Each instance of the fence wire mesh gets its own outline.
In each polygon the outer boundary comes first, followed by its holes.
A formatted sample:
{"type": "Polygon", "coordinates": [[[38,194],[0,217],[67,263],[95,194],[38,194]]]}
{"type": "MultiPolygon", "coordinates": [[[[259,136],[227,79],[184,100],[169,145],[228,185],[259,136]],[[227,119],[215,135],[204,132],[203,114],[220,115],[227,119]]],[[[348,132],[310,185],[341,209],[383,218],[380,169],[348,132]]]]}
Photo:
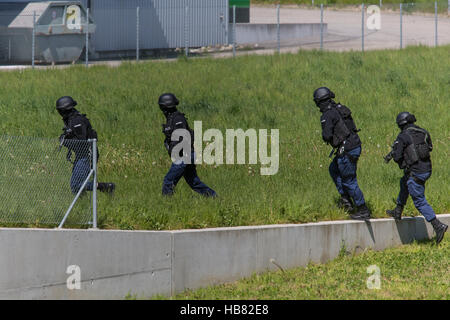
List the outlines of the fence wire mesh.
{"type": "MultiPolygon", "coordinates": [[[[58,139],[23,137],[0,136],[0,224],[11,224],[54,225],[60,223],[91,169],[92,157],[92,141],[65,140],[63,146],[58,139]]],[[[92,223],[91,198],[91,193],[85,191],[75,205],[66,222],[67,225],[84,225],[92,223]]],[[[87,189],[92,189],[92,182],[87,185],[87,189]]]]}
{"type": "Polygon", "coordinates": [[[300,49],[320,49],[336,51],[356,51],[380,49],[397,49],[412,45],[423,45],[432,46],[450,43],[450,19],[448,15],[448,1],[444,0],[419,3],[403,3],[401,12],[399,3],[385,3],[381,1],[373,0],[367,3],[343,5],[317,1],[298,5],[281,5],[280,9],[275,5],[250,6],[250,26],[237,25],[236,32],[236,39],[231,39],[231,42],[236,41],[238,50],[256,49],[261,50],[268,49],[273,50],[280,46],[281,52],[295,52],[300,49]],[[255,31],[248,32],[251,26],[255,31]],[[280,20],[280,27],[276,26],[280,20]]]}
{"type": "Polygon", "coordinates": [[[22,15],[18,16],[11,12],[1,11],[2,7],[0,5],[0,63],[3,64],[22,63],[31,64],[33,59],[33,43],[36,39],[33,35],[33,20],[38,18],[32,14],[22,15]]]}

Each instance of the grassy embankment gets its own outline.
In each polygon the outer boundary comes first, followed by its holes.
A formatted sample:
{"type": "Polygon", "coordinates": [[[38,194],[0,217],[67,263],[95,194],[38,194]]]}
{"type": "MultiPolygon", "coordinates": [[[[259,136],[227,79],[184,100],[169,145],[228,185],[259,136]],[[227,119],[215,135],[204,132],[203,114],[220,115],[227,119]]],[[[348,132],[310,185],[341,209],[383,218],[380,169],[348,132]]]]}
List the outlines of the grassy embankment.
{"type": "MultiPolygon", "coordinates": [[[[438,48],[410,48],[400,51],[385,51],[337,53],[312,51],[270,56],[249,56],[232,59],[196,59],[185,61],[132,64],[126,63],[116,69],[98,65],[87,70],[81,65],[62,70],[17,71],[0,73],[0,128],[2,135],[58,137],[61,132],[62,122],[54,107],[56,99],[63,95],[71,95],[79,102],[78,109],[88,115],[99,134],[100,163],[99,181],[114,181],[118,186],[113,200],[103,194],[99,196],[99,227],[104,228],[137,229],[167,229],[308,222],[312,221],[344,219],[348,216],[336,207],[337,194],[328,173],[330,147],[321,141],[319,113],[312,100],[312,91],[319,86],[326,85],[335,91],[337,99],[351,108],[363,142],[363,152],[358,167],[359,182],[375,217],[385,217],[385,209],[392,207],[402,173],[394,163],[385,166],[383,158],[398,133],[394,118],[399,112],[407,110],[415,114],[419,124],[430,131],[434,144],[433,159],[434,173],[427,185],[427,198],[438,214],[450,210],[449,129],[449,100],[449,45],[438,48]],[[196,120],[203,120],[203,129],[216,128],[224,132],[228,128],[280,129],[280,170],[275,176],[260,176],[259,165],[202,165],[198,167],[199,176],[219,193],[219,199],[205,199],[192,192],[182,180],[173,199],[161,197],[161,182],[171,163],[162,144],[161,124],[164,119],[156,103],[159,95],[167,91],[174,92],[181,100],[180,110],[186,113],[191,124],[196,120]]],[[[406,215],[418,215],[410,200],[405,211],[406,215]]]]}
{"type": "MultiPolygon", "coordinates": [[[[266,300],[275,299],[279,300],[290,299],[296,300],[305,299],[410,299],[441,299],[446,300],[450,299],[450,238],[448,234],[438,247],[431,241],[422,242],[390,249],[379,252],[370,250],[357,255],[347,253],[343,250],[341,256],[326,264],[310,264],[306,267],[280,271],[274,271],[261,274],[256,274],[249,278],[229,284],[214,286],[193,291],[189,291],[176,295],[173,299],[211,300],[220,299],[251,299],[266,300]],[[373,265],[378,266],[380,273],[380,289],[367,289],[367,279],[375,274],[373,270],[368,273],[367,268],[373,265]]],[[[374,277],[369,282],[375,285],[374,277]]],[[[158,299],[166,299],[159,295],[158,299]]]]}

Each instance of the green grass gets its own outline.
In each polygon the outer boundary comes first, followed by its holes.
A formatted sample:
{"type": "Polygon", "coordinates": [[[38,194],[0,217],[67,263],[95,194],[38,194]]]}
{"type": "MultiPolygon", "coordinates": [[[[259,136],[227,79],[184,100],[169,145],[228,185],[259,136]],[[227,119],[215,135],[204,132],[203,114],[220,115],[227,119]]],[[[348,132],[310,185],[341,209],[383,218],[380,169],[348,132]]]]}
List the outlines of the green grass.
{"type": "MultiPolygon", "coordinates": [[[[419,300],[428,299],[450,300],[450,237],[447,235],[438,247],[431,241],[427,241],[385,250],[380,252],[369,250],[357,255],[353,254],[342,254],[334,260],[326,264],[310,264],[305,267],[281,271],[274,271],[261,274],[256,274],[249,278],[238,281],[234,283],[210,287],[186,292],[176,295],[171,299],[213,300],[217,299],[222,300],[242,299],[249,300],[294,299],[292,300],[311,299],[415,299],[419,300]],[[366,280],[374,273],[367,273],[367,268],[372,265],[376,265],[380,270],[381,289],[367,289],[366,280]]],[[[163,296],[157,296],[156,299],[167,299],[163,296]]]]}
{"type": "MultiPolygon", "coordinates": [[[[449,46],[435,48],[416,47],[398,51],[383,51],[336,53],[312,51],[270,56],[249,56],[232,59],[195,59],[184,61],[132,64],[126,63],[117,68],[98,66],[87,69],[81,66],[60,70],[30,70],[0,73],[0,133],[7,135],[57,138],[61,133],[62,121],[55,109],[55,100],[64,95],[71,95],[79,102],[78,109],[88,115],[99,134],[99,180],[117,183],[116,195],[112,199],[103,194],[99,195],[99,227],[127,229],[169,229],[307,222],[323,220],[347,219],[347,215],[336,207],[337,193],[328,173],[330,147],[321,141],[319,114],[312,100],[313,89],[323,85],[329,86],[336,93],[337,99],[351,108],[363,142],[363,152],[358,167],[359,183],[375,217],[385,217],[385,210],[393,206],[392,198],[396,197],[402,173],[395,164],[384,165],[383,158],[398,133],[394,118],[399,112],[407,110],[415,114],[419,124],[429,131],[433,140],[433,175],[427,184],[427,198],[437,213],[445,213],[450,209],[449,196],[450,192],[448,163],[449,155],[449,119],[449,46]],[[196,120],[203,120],[203,129],[216,128],[224,132],[228,128],[280,129],[280,171],[274,176],[259,176],[259,165],[202,165],[198,167],[199,176],[219,193],[219,199],[206,199],[192,192],[184,181],[180,181],[174,198],[161,197],[161,182],[170,165],[170,161],[164,148],[161,128],[164,118],[156,103],[159,95],[168,91],[174,92],[181,101],[180,110],[186,114],[191,124],[196,120]]],[[[418,215],[410,200],[404,214],[418,215]]]]}

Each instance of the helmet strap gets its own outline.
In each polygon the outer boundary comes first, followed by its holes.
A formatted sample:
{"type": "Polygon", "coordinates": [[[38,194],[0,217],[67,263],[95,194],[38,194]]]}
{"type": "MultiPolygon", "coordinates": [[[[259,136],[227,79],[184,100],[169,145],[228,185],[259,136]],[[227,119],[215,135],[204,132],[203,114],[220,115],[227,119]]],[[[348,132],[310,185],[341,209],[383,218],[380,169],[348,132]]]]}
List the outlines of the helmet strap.
{"type": "Polygon", "coordinates": [[[329,108],[331,104],[331,99],[327,100],[325,100],[318,103],[317,105],[319,108],[321,112],[323,112],[329,108]]]}

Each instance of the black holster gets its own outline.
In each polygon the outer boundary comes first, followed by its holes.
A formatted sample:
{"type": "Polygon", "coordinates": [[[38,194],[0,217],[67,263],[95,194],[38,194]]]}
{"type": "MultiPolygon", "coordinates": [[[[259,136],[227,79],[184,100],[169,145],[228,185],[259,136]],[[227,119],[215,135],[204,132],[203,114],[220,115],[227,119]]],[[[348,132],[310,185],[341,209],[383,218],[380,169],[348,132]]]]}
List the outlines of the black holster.
{"type": "Polygon", "coordinates": [[[410,176],[417,184],[421,185],[425,185],[425,181],[423,181],[416,177],[412,174],[410,174],[410,176]]]}

